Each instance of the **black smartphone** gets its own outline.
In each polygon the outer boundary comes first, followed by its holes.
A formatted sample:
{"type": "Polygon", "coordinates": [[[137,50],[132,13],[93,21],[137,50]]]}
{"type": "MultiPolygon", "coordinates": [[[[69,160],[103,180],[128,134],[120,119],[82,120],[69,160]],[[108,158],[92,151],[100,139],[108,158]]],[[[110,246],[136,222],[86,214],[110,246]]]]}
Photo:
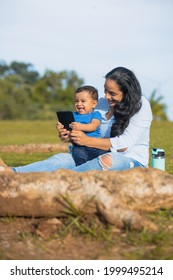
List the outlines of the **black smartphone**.
{"type": "Polygon", "coordinates": [[[75,122],[75,120],[72,112],[70,111],[60,111],[56,112],[59,122],[64,125],[64,128],[68,130],[71,130],[71,127],[70,129],[69,124],[72,124],[70,123],[75,122]]]}

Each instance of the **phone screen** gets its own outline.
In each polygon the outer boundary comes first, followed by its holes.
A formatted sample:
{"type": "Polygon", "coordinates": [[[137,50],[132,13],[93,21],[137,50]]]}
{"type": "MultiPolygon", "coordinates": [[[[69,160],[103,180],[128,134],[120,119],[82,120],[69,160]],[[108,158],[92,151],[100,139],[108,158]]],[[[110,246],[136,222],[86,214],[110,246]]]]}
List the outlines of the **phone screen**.
{"type": "Polygon", "coordinates": [[[64,125],[64,128],[68,130],[71,130],[70,126],[69,128],[69,124],[70,124],[75,121],[73,114],[71,111],[60,111],[56,112],[59,122],[64,125]]]}

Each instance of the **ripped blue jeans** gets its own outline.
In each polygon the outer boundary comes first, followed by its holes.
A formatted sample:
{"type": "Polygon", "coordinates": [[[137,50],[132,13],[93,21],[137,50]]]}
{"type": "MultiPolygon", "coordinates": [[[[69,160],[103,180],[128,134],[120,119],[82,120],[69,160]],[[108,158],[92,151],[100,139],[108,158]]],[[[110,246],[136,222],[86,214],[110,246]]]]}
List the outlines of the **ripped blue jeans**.
{"type": "Polygon", "coordinates": [[[12,167],[13,171],[16,172],[50,172],[63,168],[73,170],[78,172],[82,172],[92,170],[105,170],[103,171],[112,170],[125,170],[130,169],[136,167],[144,167],[142,164],[135,160],[124,156],[120,154],[111,152],[100,156],[79,166],[76,166],[72,156],[70,153],[63,153],[57,154],[45,160],[29,164],[24,166],[16,167],[12,167]]]}
{"type": "Polygon", "coordinates": [[[86,163],[72,169],[79,172],[91,170],[101,170],[105,171],[112,170],[125,170],[130,169],[136,167],[144,167],[142,164],[135,160],[131,158],[123,156],[123,155],[117,153],[113,153],[111,152],[100,156],[97,158],[87,162],[86,163]]]}

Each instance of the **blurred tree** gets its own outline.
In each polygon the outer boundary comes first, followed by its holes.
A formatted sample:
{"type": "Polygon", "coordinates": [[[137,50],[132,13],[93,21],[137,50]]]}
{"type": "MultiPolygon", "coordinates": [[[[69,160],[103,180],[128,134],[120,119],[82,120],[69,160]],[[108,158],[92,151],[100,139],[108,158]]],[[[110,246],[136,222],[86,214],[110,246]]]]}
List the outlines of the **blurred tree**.
{"type": "Polygon", "coordinates": [[[34,70],[33,65],[29,63],[18,62],[14,61],[9,65],[7,65],[4,61],[0,61],[0,77],[15,76],[22,78],[24,83],[33,84],[37,81],[39,77],[39,73],[38,72],[34,70]]]}
{"type": "Polygon", "coordinates": [[[73,103],[74,93],[77,88],[83,84],[83,79],[79,78],[78,78],[77,74],[73,71],[62,71],[58,73],[51,71],[46,71],[42,78],[38,80],[38,82],[34,85],[32,94],[32,98],[33,100],[41,102],[43,104],[51,104],[51,108],[55,108],[55,110],[64,109],[72,110],[73,106],[73,103]]]}
{"type": "Polygon", "coordinates": [[[160,121],[168,121],[168,118],[166,112],[167,107],[164,103],[160,102],[162,101],[164,97],[162,96],[158,96],[157,98],[156,94],[157,96],[157,91],[158,90],[154,89],[150,96],[149,101],[150,102],[153,115],[153,120],[160,121]]]}
{"type": "Polygon", "coordinates": [[[58,110],[73,110],[73,99],[75,90],[84,83],[83,79],[79,78],[75,71],[62,71],[57,73],[50,70],[45,72],[41,78],[37,71],[33,70],[33,65],[14,61],[8,66],[4,61],[0,61],[0,119],[51,119],[55,118],[55,112],[58,110]]]}
{"type": "Polygon", "coordinates": [[[0,119],[35,119],[37,116],[39,110],[42,109],[38,103],[34,103],[30,97],[30,93],[31,89],[27,84],[24,84],[19,87],[14,86],[13,81],[13,79],[5,79],[1,80],[0,78],[0,119]]]}

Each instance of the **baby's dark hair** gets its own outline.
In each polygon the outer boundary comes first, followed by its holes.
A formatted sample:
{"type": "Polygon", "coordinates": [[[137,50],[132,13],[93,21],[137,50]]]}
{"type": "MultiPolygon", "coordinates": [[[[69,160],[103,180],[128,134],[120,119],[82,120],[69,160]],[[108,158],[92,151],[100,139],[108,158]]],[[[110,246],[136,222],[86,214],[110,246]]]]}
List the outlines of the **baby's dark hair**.
{"type": "Polygon", "coordinates": [[[98,96],[98,91],[95,87],[88,85],[84,85],[86,86],[82,86],[78,88],[75,92],[75,94],[83,91],[87,91],[91,96],[91,97],[93,100],[97,100],[97,102],[99,97],[98,96]]]}

